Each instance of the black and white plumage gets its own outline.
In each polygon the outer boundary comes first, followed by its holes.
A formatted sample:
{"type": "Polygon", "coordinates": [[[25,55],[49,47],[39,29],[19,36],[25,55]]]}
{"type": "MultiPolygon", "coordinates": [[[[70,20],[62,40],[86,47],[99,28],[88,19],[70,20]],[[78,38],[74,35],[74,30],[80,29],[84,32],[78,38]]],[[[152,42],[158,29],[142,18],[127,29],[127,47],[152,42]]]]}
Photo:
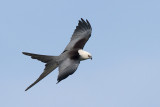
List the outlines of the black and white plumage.
{"type": "Polygon", "coordinates": [[[80,63],[80,61],[88,59],[92,59],[92,57],[90,53],[83,50],[83,48],[86,43],[90,37],[91,35],[92,29],[90,24],[88,20],[84,21],[81,17],[81,21],[80,19],[78,25],[76,28],[73,34],[69,43],[64,50],[59,56],[54,56],[42,55],[25,52],[21,52],[25,55],[31,56],[32,59],[36,59],[42,62],[46,63],[45,66],[45,68],[43,72],[36,81],[29,86],[25,91],[26,91],[29,89],[45,77],[55,69],[58,67],[59,67],[59,74],[57,79],[57,83],[58,83],[62,80],[66,78],[70,75],[74,73],[77,69],[80,63]]]}

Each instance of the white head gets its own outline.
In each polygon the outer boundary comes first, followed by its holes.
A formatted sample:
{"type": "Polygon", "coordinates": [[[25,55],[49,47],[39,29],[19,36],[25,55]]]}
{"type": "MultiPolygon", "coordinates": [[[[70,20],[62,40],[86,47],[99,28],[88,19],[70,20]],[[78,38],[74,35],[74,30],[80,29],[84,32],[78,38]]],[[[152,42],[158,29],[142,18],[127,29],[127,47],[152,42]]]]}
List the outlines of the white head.
{"type": "Polygon", "coordinates": [[[92,59],[92,55],[88,52],[81,49],[79,50],[78,51],[78,52],[80,56],[80,60],[92,59]]]}

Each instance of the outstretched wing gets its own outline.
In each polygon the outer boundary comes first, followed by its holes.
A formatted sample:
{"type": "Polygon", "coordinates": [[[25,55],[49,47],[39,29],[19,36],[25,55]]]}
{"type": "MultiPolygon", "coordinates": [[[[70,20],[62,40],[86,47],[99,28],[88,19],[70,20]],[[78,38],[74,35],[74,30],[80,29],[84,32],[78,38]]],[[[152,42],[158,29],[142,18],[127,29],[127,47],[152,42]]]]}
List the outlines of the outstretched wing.
{"type": "Polygon", "coordinates": [[[68,77],[68,76],[73,74],[77,69],[79,65],[80,61],[79,60],[75,60],[68,58],[62,62],[59,66],[59,74],[57,79],[57,83],[58,83],[62,80],[68,77]]]}
{"type": "Polygon", "coordinates": [[[82,49],[83,49],[84,46],[90,37],[91,36],[92,28],[88,20],[84,21],[81,17],[81,21],[80,19],[78,25],[76,28],[73,34],[69,43],[66,47],[64,51],[65,51],[77,48],[82,49]]]}

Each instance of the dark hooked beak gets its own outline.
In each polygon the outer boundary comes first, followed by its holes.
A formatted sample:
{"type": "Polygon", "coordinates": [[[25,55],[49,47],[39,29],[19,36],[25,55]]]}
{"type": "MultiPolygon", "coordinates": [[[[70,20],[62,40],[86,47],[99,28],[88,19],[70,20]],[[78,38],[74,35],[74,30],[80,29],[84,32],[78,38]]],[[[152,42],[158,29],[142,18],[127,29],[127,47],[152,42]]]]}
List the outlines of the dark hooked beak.
{"type": "Polygon", "coordinates": [[[92,61],[92,56],[90,58],[92,61]]]}

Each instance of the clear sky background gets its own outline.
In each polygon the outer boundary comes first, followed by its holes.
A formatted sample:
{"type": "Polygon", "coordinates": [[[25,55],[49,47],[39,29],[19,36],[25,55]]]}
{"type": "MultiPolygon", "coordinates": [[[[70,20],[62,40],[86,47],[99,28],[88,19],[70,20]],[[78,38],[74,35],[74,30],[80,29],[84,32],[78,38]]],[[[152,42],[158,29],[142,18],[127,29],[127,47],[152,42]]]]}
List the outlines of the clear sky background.
{"type": "Polygon", "coordinates": [[[160,107],[160,0],[83,0],[79,1],[73,0],[0,0],[0,58],[1,62],[0,67],[0,107],[160,107]],[[85,46],[84,50],[89,51],[93,55],[93,60],[82,61],[77,71],[72,75],[58,84],[56,84],[57,75],[58,75],[57,69],[36,85],[26,92],[24,91],[30,84],[36,80],[43,71],[44,67],[44,64],[27,56],[21,55],[23,51],[40,54],[53,55],[59,55],[68,43],[73,32],[80,18],[89,19],[93,29],[92,36],[85,46]]]}

